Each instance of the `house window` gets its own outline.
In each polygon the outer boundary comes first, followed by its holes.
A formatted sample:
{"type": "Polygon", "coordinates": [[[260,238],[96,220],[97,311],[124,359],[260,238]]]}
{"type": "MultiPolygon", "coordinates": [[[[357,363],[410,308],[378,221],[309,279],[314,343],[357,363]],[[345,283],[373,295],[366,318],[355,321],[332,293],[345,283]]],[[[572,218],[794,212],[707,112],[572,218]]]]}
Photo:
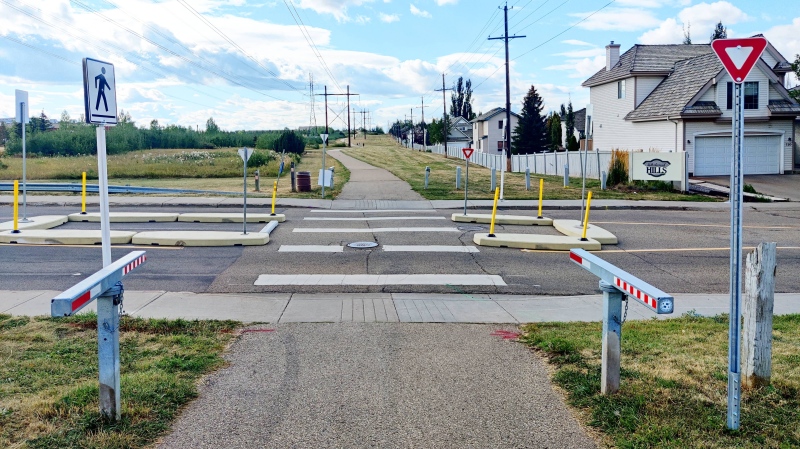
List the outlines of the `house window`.
{"type": "Polygon", "coordinates": [[[499,120],[498,123],[498,129],[502,130],[503,128],[503,120],[499,120]]]}
{"type": "Polygon", "coordinates": [[[498,141],[497,144],[497,150],[500,151],[504,149],[504,141],[498,141]]]}
{"type": "Polygon", "coordinates": [[[618,89],[618,99],[623,99],[625,98],[626,88],[625,81],[627,80],[620,80],[617,85],[618,89]]]}
{"type": "MultiPolygon", "coordinates": [[[[759,82],[744,82],[744,109],[758,109],[759,82]]],[[[727,100],[726,105],[728,110],[733,109],[734,92],[733,83],[728,81],[727,86],[727,100]]]]}

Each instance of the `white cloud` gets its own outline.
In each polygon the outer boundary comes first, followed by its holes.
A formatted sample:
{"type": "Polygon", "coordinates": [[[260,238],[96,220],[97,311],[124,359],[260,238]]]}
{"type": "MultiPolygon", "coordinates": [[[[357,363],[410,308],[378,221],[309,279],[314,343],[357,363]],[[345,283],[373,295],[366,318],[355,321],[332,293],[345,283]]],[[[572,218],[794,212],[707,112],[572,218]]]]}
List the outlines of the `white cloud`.
{"type": "Polygon", "coordinates": [[[458,0],[435,0],[436,4],[439,6],[441,6],[449,4],[457,4],[458,2],[458,0]]]}
{"type": "MultiPolygon", "coordinates": [[[[800,54],[800,35],[797,30],[800,30],[800,16],[793,19],[790,24],[775,26],[764,32],[763,34],[780,53],[792,63],[795,59],[796,55],[800,54]]],[[[789,86],[797,86],[800,82],[793,73],[789,73],[789,86]]]]}
{"type": "Polygon", "coordinates": [[[373,1],[374,0],[299,0],[298,6],[305,9],[310,9],[321,14],[328,14],[332,15],[340,22],[345,22],[349,20],[347,13],[348,7],[355,6],[360,6],[373,1]]]}
{"type": "MultiPolygon", "coordinates": [[[[596,13],[586,20],[578,25],[578,27],[589,30],[637,31],[658,25],[660,21],[655,17],[651,11],[637,8],[614,8],[596,13]]],[[[593,13],[585,12],[583,13],[571,13],[570,16],[582,19],[593,13]]]]}
{"type": "Polygon", "coordinates": [[[616,0],[615,3],[622,6],[631,6],[645,8],[659,8],[663,6],[666,2],[658,0],[616,0]]]}
{"type": "Polygon", "coordinates": [[[400,20],[400,17],[396,14],[389,14],[381,13],[380,12],[379,17],[382,22],[389,23],[396,22],[400,20]]]}
{"type": "Polygon", "coordinates": [[[568,39],[568,40],[561,41],[562,43],[570,45],[579,46],[587,46],[592,47],[595,45],[584,41],[572,39],[568,39]]]}
{"type": "Polygon", "coordinates": [[[371,18],[366,16],[360,15],[358,15],[355,20],[355,22],[361,24],[365,24],[371,22],[371,18]]]}
{"type": "MultiPolygon", "coordinates": [[[[720,1],[713,3],[701,3],[685,8],[678,13],[677,18],[669,18],[660,23],[658,27],[642,34],[639,38],[639,42],[646,44],[673,44],[682,43],[684,36],[684,28],[688,31],[694,43],[706,43],[717,23],[721,21],[725,27],[746,21],[750,19],[741,9],[726,1],[720,1]]],[[[734,35],[733,30],[728,30],[729,37],[734,35]]]]}
{"type": "Polygon", "coordinates": [[[577,50],[560,53],[557,53],[556,56],[564,56],[570,58],[575,58],[594,57],[605,54],[605,48],[591,48],[593,49],[577,50]]]}
{"type": "Polygon", "coordinates": [[[585,80],[602,68],[605,67],[605,55],[598,55],[598,56],[567,60],[565,64],[562,64],[546,67],[545,70],[561,71],[567,73],[567,77],[572,78],[578,78],[585,80]]]}
{"type": "Polygon", "coordinates": [[[421,10],[414,5],[415,4],[410,4],[410,10],[411,14],[422,17],[426,18],[430,18],[432,17],[430,13],[426,11],[422,10],[421,10]]]}

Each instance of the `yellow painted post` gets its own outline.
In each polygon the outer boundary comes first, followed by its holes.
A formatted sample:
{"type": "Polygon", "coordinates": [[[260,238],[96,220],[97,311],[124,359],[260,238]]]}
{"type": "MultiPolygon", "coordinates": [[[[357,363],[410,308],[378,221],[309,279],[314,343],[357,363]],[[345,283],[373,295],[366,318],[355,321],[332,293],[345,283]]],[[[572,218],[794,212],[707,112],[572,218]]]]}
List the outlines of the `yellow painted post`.
{"type": "Polygon", "coordinates": [[[19,211],[18,200],[19,188],[18,184],[19,184],[18,180],[14,180],[13,187],[13,233],[19,233],[18,224],[18,219],[19,211]]]}
{"type": "Polygon", "coordinates": [[[82,205],[81,214],[86,214],[86,172],[82,172],[82,205]]]}
{"type": "Polygon", "coordinates": [[[488,237],[495,237],[494,233],[495,221],[496,214],[498,201],[499,197],[499,188],[495,188],[495,192],[491,221],[490,230],[490,234],[489,232],[488,237]]]}
{"type": "Polygon", "coordinates": [[[543,178],[540,178],[539,189],[539,197],[538,210],[538,214],[537,218],[541,219],[542,217],[543,195],[544,182],[543,178]]]}
{"type": "Polygon", "coordinates": [[[587,241],[588,239],[586,238],[589,219],[589,215],[592,195],[592,194],[591,190],[590,192],[589,190],[587,198],[587,202],[584,221],[583,226],[583,231],[581,241],[587,241]]]}
{"type": "Polygon", "coordinates": [[[272,202],[271,215],[275,216],[275,209],[277,190],[277,181],[274,181],[273,190],[272,202]]]}

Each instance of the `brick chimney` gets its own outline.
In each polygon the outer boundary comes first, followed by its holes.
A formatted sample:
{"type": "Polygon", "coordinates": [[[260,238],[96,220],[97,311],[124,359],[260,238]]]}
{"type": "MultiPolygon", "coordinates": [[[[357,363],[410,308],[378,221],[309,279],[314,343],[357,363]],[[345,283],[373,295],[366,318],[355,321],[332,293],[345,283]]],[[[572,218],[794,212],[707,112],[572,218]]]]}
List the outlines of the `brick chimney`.
{"type": "Polygon", "coordinates": [[[615,41],[611,41],[611,43],[605,47],[606,49],[606,70],[609,71],[616,65],[619,60],[620,56],[620,45],[613,42],[615,41]]]}

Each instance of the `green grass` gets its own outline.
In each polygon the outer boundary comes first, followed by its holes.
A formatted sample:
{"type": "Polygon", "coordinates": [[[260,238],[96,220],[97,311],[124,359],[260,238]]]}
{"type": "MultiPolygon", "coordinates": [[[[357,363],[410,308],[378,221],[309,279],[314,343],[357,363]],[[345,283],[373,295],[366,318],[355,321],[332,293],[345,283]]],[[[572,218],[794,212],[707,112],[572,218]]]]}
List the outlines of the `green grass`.
{"type": "MultiPolygon", "coordinates": [[[[450,158],[445,159],[442,155],[411,150],[401,147],[387,134],[357,140],[366,146],[348,148],[344,153],[375,166],[386,169],[410,184],[413,190],[430,200],[464,199],[463,184],[460,190],[455,190],[456,167],[461,167],[464,176],[464,160],[450,158]],[[431,170],[428,188],[424,189],[424,170],[427,165],[431,170]]],[[[539,178],[545,179],[544,200],[581,199],[582,181],[578,178],[570,178],[569,188],[563,187],[563,176],[531,175],[531,191],[525,191],[525,179],[523,173],[505,173],[504,199],[538,199],[538,188],[539,178]]],[[[599,180],[586,179],[586,188],[592,191],[594,199],[659,200],[682,201],[720,201],[720,199],[702,195],[663,191],[663,186],[655,184],[628,186],[601,191],[599,180]]],[[[490,189],[491,170],[471,163],[469,177],[469,199],[493,199],[494,193],[490,189]]],[[[500,176],[498,172],[497,177],[498,184],[500,176]]]]}
{"type": "Polygon", "coordinates": [[[582,421],[603,433],[608,444],[621,448],[785,448],[800,447],[800,327],[800,315],[776,316],[774,320],[773,369],[771,386],[743,392],[741,427],[739,431],[726,431],[727,345],[728,325],[727,316],[709,318],[687,315],[677,319],[625,322],[622,333],[621,388],[617,394],[606,396],[600,395],[600,375],[601,323],[547,323],[526,325],[520,340],[543,354],[554,367],[553,381],[565,390],[569,403],[578,409],[582,421]]]}
{"type": "Polygon", "coordinates": [[[146,320],[126,317],[122,319],[120,344],[122,418],[118,423],[103,419],[99,414],[98,389],[96,315],[84,314],[76,317],[59,319],[0,316],[0,448],[135,448],[146,447],[166,432],[179,409],[197,396],[197,381],[203,375],[225,365],[221,354],[234,335],[239,323],[227,321],[146,320]]]}
{"type": "MultiPolygon", "coordinates": [[[[109,184],[118,185],[240,192],[242,188],[242,161],[235,149],[218,150],[146,150],[108,156],[107,161],[109,184]]],[[[79,156],[75,157],[32,157],[27,160],[27,177],[30,182],[80,182],[82,172],[86,171],[89,182],[97,182],[97,156],[79,156]]],[[[271,196],[273,183],[278,172],[279,160],[273,160],[259,168],[261,181],[260,194],[254,191],[254,168],[248,168],[248,195],[266,197],[271,196]]],[[[320,198],[321,188],[314,186],[311,192],[292,192],[289,177],[289,156],[278,187],[278,196],[282,198],[320,198]]],[[[22,157],[2,157],[0,161],[0,180],[22,179],[22,157]]],[[[321,165],[321,150],[310,149],[305,152],[295,171],[311,171],[314,185],[321,165]]],[[[333,196],[337,195],[349,178],[350,172],[335,159],[328,157],[325,165],[335,167],[333,196]]],[[[326,189],[326,197],[330,197],[330,189],[326,189]]]]}

